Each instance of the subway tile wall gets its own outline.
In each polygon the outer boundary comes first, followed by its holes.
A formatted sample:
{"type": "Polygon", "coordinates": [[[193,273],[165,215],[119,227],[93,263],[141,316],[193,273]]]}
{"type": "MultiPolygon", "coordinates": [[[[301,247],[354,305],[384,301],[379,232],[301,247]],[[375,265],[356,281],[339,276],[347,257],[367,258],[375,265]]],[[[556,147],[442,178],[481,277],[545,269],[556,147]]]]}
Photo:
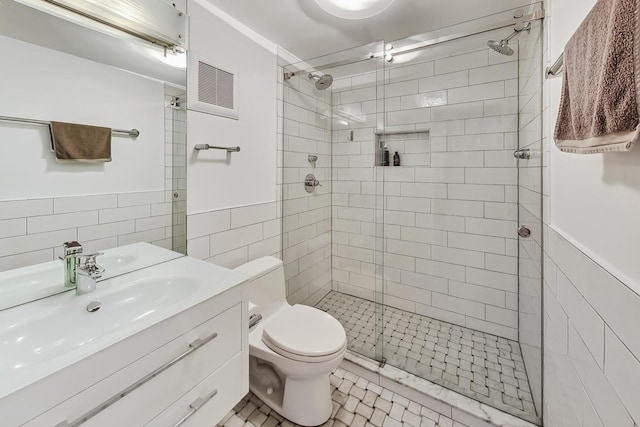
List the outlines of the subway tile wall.
{"type": "Polygon", "coordinates": [[[634,292],[550,227],[545,227],[544,287],[544,394],[544,424],[551,426],[632,426],[640,424],[640,398],[637,391],[640,380],[640,335],[636,323],[632,320],[640,311],[640,296],[634,292]]]}
{"type": "Polygon", "coordinates": [[[172,218],[172,246],[175,251],[186,254],[186,207],[187,173],[186,148],[186,94],[179,89],[168,86],[164,90],[173,94],[166,96],[165,103],[165,122],[166,142],[165,151],[166,155],[165,164],[165,188],[172,190],[172,204],[171,208],[172,218]]]}
{"type": "MultiPolygon", "coordinates": [[[[319,91],[304,73],[281,82],[279,115],[282,134],[279,159],[282,199],[282,251],[288,300],[291,304],[302,303],[313,305],[325,296],[331,289],[331,128],[331,90],[319,91]],[[305,176],[311,172],[322,185],[310,193],[306,193],[304,184],[305,176]],[[317,162],[310,162],[308,158],[310,154],[317,156],[317,162]]],[[[280,79],[284,73],[279,73],[280,79]]]]}
{"type": "Polygon", "coordinates": [[[78,240],[83,246],[86,253],[139,242],[146,242],[170,249],[172,244],[171,192],[159,191],[112,194],[72,197],[5,201],[0,202],[0,271],[2,271],[57,259],[62,253],[62,243],[72,240],[78,240]]]}
{"type": "MultiPolygon", "coordinates": [[[[4,271],[54,260],[62,255],[62,243],[76,239],[83,245],[85,254],[137,242],[146,242],[170,249],[179,241],[185,241],[185,192],[180,192],[179,198],[174,198],[172,188],[186,189],[186,159],[183,151],[186,140],[186,129],[183,111],[172,109],[169,105],[170,96],[165,96],[165,175],[164,190],[157,191],[19,200],[0,201],[0,271],[4,271]],[[173,168],[184,163],[185,168],[173,168]]],[[[184,250],[184,244],[176,248],[184,250]]]]}
{"type": "Polygon", "coordinates": [[[518,56],[506,57],[484,48],[465,53],[441,58],[417,59],[405,65],[389,65],[384,75],[376,71],[337,79],[334,84],[332,103],[334,112],[333,139],[333,289],[370,300],[374,300],[377,266],[384,262],[385,304],[511,339],[518,339],[517,226],[517,165],[512,153],[518,142],[518,56]],[[385,112],[386,131],[417,131],[407,135],[388,137],[386,142],[391,156],[398,150],[402,167],[375,167],[375,130],[380,119],[375,113],[383,107],[385,112]]]}
{"type": "Polygon", "coordinates": [[[277,201],[189,215],[187,219],[187,238],[188,252],[190,256],[230,268],[234,268],[249,261],[265,256],[280,256],[281,246],[280,220],[277,214],[277,201]]]}

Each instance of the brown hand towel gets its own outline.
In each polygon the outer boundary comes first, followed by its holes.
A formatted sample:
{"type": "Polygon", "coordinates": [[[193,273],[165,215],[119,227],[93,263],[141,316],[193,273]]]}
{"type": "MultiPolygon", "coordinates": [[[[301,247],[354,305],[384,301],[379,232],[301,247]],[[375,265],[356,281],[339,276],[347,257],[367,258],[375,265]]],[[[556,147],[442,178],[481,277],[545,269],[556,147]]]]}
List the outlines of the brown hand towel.
{"type": "Polygon", "coordinates": [[[52,147],[58,163],[102,163],[111,161],[111,136],[112,132],[110,128],[91,126],[60,122],[51,122],[50,124],[52,147]]]}
{"type": "Polygon", "coordinates": [[[561,103],[555,130],[555,141],[558,148],[565,152],[586,154],[619,151],[628,151],[640,135],[639,95],[640,90],[640,0],[599,0],[567,45],[564,52],[564,71],[561,103]]]}

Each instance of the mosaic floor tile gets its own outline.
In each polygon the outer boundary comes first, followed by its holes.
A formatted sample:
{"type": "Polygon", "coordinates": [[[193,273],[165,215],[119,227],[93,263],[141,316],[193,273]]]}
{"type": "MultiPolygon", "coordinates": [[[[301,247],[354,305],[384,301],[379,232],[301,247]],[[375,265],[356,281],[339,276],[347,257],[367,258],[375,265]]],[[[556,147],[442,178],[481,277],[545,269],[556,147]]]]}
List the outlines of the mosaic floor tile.
{"type": "MultiPolygon", "coordinates": [[[[330,380],[333,404],[333,411],[330,419],[321,426],[325,427],[341,427],[346,426],[359,427],[466,427],[466,426],[379,386],[338,367],[331,375],[330,380]],[[340,389],[349,391],[343,393],[340,389]]],[[[296,427],[298,426],[285,419],[273,410],[252,393],[248,393],[219,423],[218,427],[296,427]]]]}
{"type": "Polygon", "coordinates": [[[316,307],[333,315],[344,327],[347,333],[349,349],[375,360],[376,341],[382,343],[383,353],[387,363],[433,382],[517,416],[523,414],[536,415],[519,343],[511,340],[391,307],[376,310],[375,302],[336,292],[331,292],[317,303],[316,307]],[[376,331],[376,319],[381,317],[383,326],[376,331]]]}

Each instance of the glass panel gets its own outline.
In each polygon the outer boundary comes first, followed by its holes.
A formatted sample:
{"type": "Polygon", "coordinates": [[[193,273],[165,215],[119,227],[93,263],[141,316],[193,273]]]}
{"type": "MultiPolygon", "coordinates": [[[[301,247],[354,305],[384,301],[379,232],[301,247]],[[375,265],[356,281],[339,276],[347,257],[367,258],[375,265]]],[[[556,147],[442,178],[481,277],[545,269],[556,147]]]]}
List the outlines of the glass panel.
{"type": "Polygon", "coordinates": [[[383,43],[376,43],[284,66],[283,104],[283,249],[289,301],[312,304],[334,315],[345,327],[350,350],[373,359],[381,359],[382,326],[382,237],[382,199],[377,191],[382,189],[383,177],[376,166],[375,132],[384,126],[384,109],[378,98],[384,83],[383,62],[380,57],[371,58],[369,52],[382,52],[383,43]],[[321,263],[328,258],[332,274],[326,277],[329,281],[327,286],[319,268],[314,272],[311,257],[321,249],[309,247],[328,219],[332,240],[322,240],[328,246],[316,259],[321,263]],[[324,185],[307,194],[303,182],[310,172],[324,185]],[[319,281],[319,286],[308,287],[305,283],[319,281]],[[314,162],[309,162],[309,154],[319,158],[314,162]],[[332,79],[330,87],[323,87],[332,79]],[[304,242],[297,236],[306,236],[304,242]]]}
{"type": "MultiPolygon", "coordinates": [[[[541,177],[539,158],[519,165],[512,152],[526,146],[539,151],[541,103],[541,25],[537,22],[510,42],[511,56],[489,48],[489,40],[504,41],[515,28],[511,25],[386,58],[385,43],[370,45],[286,66],[283,88],[283,244],[290,302],[311,303],[335,316],[346,328],[351,352],[381,361],[537,424],[540,420],[541,382],[540,365],[540,247],[541,177]],[[304,221],[318,195],[299,194],[299,184],[309,172],[323,173],[307,163],[310,150],[320,151],[328,143],[330,148],[331,258],[331,286],[302,291],[305,281],[323,280],[307,261],[310,251],[296,235],[310,224],[304,221]],[[307,134],[319,108],[325,108],[332,122],[330,134],[307,134]],[[314,86],[326,74],[333,76],[330,98],[317,98],[314,86]],[[531,225],[533,240],[517,240],[519,220],[531,225]]],[[[515,14],[511,11],[390,44],[396,48],[465,31],[473,33],[481,26],[510,19],[515,14]]],[[[541,7],[536,3],[523,13],[528,14],[541,7]]]]}
{"type": "Polygon", "coordinates": [[[519,183],[518,192],[519,225],[526,227],[531,232],[529,237],[519,237],[519,339],[533,400],[539,417],[542,418],[542,196],[542,81],[543,72],[542,57],[543,34],[541,22],[534,22],[530,33],[519,39],[520,51],[519,74],[519,150],[529,150],[530,159],[518,160],[519,183]]]}
{"type": "MultiPolygon", "coordinates": [[[[523,90],[521,68],[525,59],[520,54],[517,39],[510,43],[511,55],[501,54],[488,47],[488,40],[504,40],[514,29],[509,26],[395,56],[387,66],[384,102],[386,113],[385,142],[391,156],[398,154],[399,166],[384,167],[385,230],[384,247],[384,357],[388,364],[530,421],[539,422],[519,340],[518,245],[518,164],[512,153],[518,148],[519,116],[523,90]]],[[[521,37],[533,37],[534,31],[521,33],[521,37]]],[[[539,165],[531,166],[540,174],[539,165]]]]}

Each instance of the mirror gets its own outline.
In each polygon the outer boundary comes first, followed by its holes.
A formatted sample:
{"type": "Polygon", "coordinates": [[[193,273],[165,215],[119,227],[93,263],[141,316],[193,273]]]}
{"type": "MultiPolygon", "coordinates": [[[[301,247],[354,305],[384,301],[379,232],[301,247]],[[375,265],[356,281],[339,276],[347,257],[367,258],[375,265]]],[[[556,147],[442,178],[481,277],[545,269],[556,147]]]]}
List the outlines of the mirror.
{"type": "MultiPolygon", "coordinates": [[[[0,189],[0,309],[65,291],[63,275],[62,244],[68,241],[80,241],[84,255],[105,250],[103,258],[108,266],[103,279],[178,257],[186,251],[186,53],[169,51],[136,37],[83,18],[79,21],[66,19],[73,13],[51,14],[24,3],[49,4],[31,0],[2,0],[0,4],[0,51],[3,55],[0,89],[4,101],[0,107],[0,189]],[[58,163],[52,150],[48,121],[69,122],[124,130],[137,129],[141,133],[136,138],[125,133],[111,133],[111,163],[58,163]],[[27,119],[35,122],[11,121],[5,118],[27,119]]],[[[186,12],[186,0],[163,2],[164,11],[186,12]]]]}

